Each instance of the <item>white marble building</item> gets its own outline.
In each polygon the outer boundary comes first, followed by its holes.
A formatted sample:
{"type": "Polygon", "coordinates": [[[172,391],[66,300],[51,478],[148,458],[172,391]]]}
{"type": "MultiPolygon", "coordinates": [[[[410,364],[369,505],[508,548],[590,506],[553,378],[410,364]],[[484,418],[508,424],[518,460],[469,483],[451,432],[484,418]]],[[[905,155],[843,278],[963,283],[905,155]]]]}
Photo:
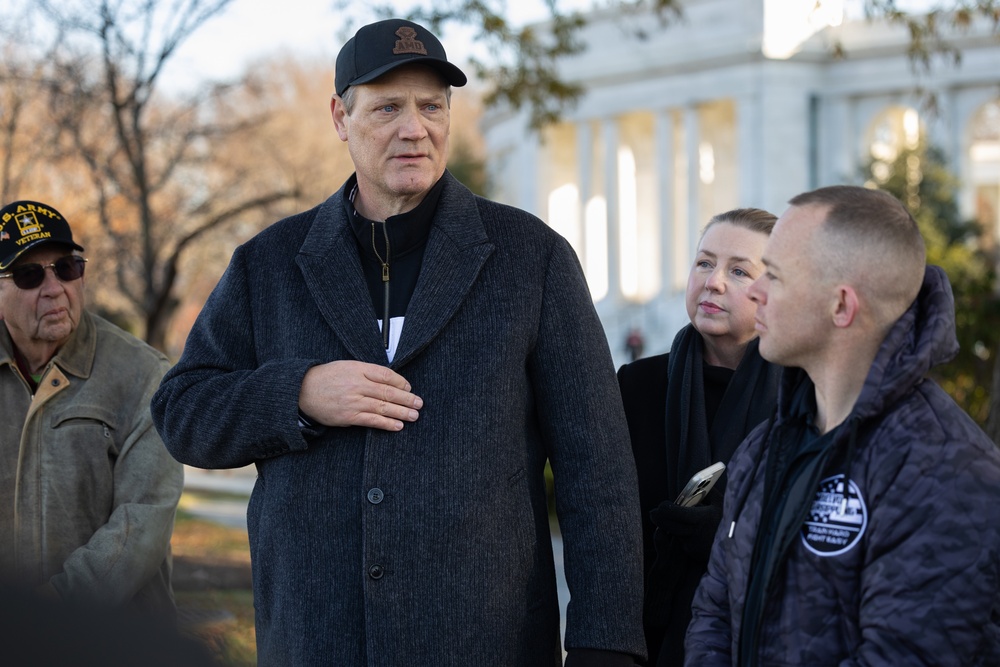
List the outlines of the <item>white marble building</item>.
{"type": "Polygon", "coordinates": [[[946,151],[953,172],[963,180],[962,211],[981,220],[990,237],[1000,229],[1000,39],[983,25],[954,38],[962,53],[961,64],[938,62],[923,73],[905,56],[909,39],[905,31],[846,17],[838,0],[825,0],[819,12],[811,0],[686,0],[682,20],[660,28],[655,18],[594,15],[583,36],[588,50],[560,64],[565,77],[586,84],[586,94],[562,122],[539,133],[528,131],[526,115],[493,110],[483,120],[493,197],[535,213],[569,239],[581,258],[617,364],[626,361],[624,342],[629,328],[640,327],[646,339],[646,355],[666,351],[676,331],[688,321],[683,306],[683,287],[700,229],[713,214],[740,206],[758,206],[780,214],[791,195],[823,185],[860,182],[860,166],[873,154],[887,158],[922,136],[946,151]],[[647,39],[630,37],[629,29],[645,28],[647,39]],[[834,43],[842,44],[846,58],[834,57],[834,43]],[[926,108],[930,93],[937,104],[936,114],[926,108]]]}

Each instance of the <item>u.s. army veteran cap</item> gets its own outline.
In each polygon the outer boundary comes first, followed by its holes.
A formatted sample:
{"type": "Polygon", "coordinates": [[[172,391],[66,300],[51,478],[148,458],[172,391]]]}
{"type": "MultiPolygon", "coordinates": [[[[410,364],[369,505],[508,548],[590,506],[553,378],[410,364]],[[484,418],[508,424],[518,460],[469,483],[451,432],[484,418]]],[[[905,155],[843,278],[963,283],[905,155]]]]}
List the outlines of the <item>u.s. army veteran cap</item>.
{"type": "Polygon", "coordinates": [[[451,86],[461,87],[467,83],[467,77],[458,67],[448,62],[444,47],[437,38],[425,28],[413,22],[401,19],[389,19],[362,26],[338,53],[336,64],[335,83],[336,94],[341,95],[352,85],[367,83],[401,65],[413,63],[425,64],[436,69],[451,86]]]}
{"type": "Polygon", "coordinates": [[[6,269],[22,254],[32,248],[49,243],[60,243],[82,252],[84,248],[75,243],[68,222],[54,207],[36,201],[20,200],[6,205],[0,211],[0,270],[6,269]]]}

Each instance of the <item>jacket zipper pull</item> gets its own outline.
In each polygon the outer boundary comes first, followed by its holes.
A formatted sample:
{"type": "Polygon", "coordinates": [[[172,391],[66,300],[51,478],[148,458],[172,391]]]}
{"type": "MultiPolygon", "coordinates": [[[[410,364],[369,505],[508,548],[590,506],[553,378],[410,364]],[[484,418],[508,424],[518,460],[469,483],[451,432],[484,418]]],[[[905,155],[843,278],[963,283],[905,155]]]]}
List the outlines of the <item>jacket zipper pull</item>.
{"type": "Polygon", "coordinates": [[[389,350],[390,303],[389,305],[390,297],[389,268],[388,264],[383,264],[383,271],[384,299],[383,326],[382,328],[384,349],[389,350]]]}
{"type": "Polygon", "coordinates": [[[382,221],[382,229],[385,242],[385,248],[386,254],[384,260],[381,256],[375,243],[375,223],[372,221],[372,246],[375,254],[381,264],[382,270],[382,279],[384,290],[382,328],[382,336],[384,349],[388,350],[390,346],[389,339],[390,315],[390,285],[389,264],[391,252],[389,238],[387,230],[387,224],[382,221]]]}

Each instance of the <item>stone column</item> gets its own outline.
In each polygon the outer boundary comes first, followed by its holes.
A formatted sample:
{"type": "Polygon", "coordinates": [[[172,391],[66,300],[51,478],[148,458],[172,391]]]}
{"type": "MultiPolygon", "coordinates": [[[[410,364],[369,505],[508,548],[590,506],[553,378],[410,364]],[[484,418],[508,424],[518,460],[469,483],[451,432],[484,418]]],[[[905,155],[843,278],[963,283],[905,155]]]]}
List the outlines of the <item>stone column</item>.
{"type": "Polygon", "coordinates": [[[683,260],[684,265],[689,264],[695,255],[698,239],[698,233],[702,223],[700,208],[700,190],[701,186],[699,146],[700,140],[700,127],[698,107],[695,103],[691,103],[684,108],[684,121],[685,151],[687,159],[687,253],[683,260]]]}
{"type": "Polygon", "coordinates": [[[818,169],[817,182],[808,187],[817,187],[839,183],[853,183],[858,180],[857,167],[857,156],[852,149],[856,145],[854,140],[855,130],[853,103],[847,98],[841,95],[834,97],[821,96],[820,100],[817,162],[818,169]]]}
{"type": "Polygon", "coordinates": [[[674,130],[674,119],[673,112],[667,108],[657,111],[655,118],[655,161],[660,229],[661,285],[661,292],[668,295],[674,290],[675,276],[677,270],[674,250],[676,242],[676,229],[679,222],[675,217],[674,165],[675,161],[674,130]]]}
{"type": "Polygon", "coordinates": [[[593,133],[590,121],[585,119],[576,123],[577,155],[577,176],[579,201],[577,226],[580,230],[580,261],[586,267],[588,248],[587,249],[586,208],[593,194],[593,162],[594,158],[593,143],[593,133]]]}
{"type": "Polygon", "coordinates": [[[548,215],[543,204],[539,199],[538,183],[539,179],[540,161],[545,152],[539,150],[539,132],[526,130],[524,137],[519,146],[517,164],[518,177],[519,207],[543,219],[548,215]]]}
{"type": "Polygon", "coordinates": [[[602,135],[604,146],[604,165],[605,193],[607,209],[608,243],[608,297],[612,303],[619,303],[621,299],[620,250],[619,201],[618,190],[618,165],[617,167],[619,141],[618,122],[616,118],[607,118],[602,121],[602,135]]]}
{"type": "Polygon", "coordinates": [[[762,181],[764,170],[761,163],[763,158],[760,101],[760,96],[754,91],[736,99],[737,146],[739,165],[738,206],[763,206],[763,195],[764,189],[762,181]]]}

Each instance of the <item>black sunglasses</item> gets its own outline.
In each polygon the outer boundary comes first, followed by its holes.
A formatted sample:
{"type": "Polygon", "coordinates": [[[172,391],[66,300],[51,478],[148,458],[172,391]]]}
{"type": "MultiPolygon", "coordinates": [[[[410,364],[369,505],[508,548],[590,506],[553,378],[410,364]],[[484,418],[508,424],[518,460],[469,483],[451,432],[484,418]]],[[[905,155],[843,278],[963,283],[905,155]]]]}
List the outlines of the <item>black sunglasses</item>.
{"type": "Polygon", "coordinates": [[[70,282],[81,278],[84,274],[85,264],[88,260],[79,256],[69,255],[58,259],[53,263],[44,265],[36,263],[27,264],[16,267],[5,273],[0,274],[0,278],[12,278],[16,287],[25,290],[35,289],[44,282],[46,268],[52,268],[58,279],[64,282],[70,282]]]}

